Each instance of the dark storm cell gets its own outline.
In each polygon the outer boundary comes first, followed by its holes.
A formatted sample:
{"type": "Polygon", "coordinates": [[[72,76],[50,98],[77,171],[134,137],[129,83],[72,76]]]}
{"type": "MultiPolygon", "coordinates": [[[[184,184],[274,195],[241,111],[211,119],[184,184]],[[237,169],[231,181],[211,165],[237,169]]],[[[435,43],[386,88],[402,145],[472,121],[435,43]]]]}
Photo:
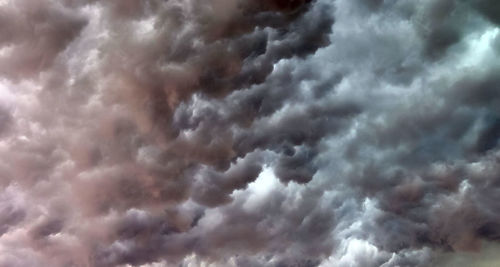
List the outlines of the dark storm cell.
{"type": "Polygon", "coordinates": [[[496,241],[500,240],[500,223],[494,222],[488,222],[483,225],[477,230],[477,234],[482,237],[486,238],[490,240],[494,240],[496,241]]]}
{"type": "Polygon", "coordinates": [[[471,1],[473,6],[484,16],[492,22],[498,25],[500,25],[500,1],[496,0],[473,0],[475,1],[471,1]]]}
{"type": "Polygon", "coordinates": [[[451,46],[460,41],[460,36],[459,32],[449,27],[441,27],[436,29],[429,34],[428,39],[426,45],[425,51],[428,56],[436,59],[442,57],[451,46]]]}
{"type": "Polygon", "coordinates": [[[492,120],[489,124],[480,134],[476,144],[476,151],[479,153],[483,153],[493,148],[498,144],[498,140],[500,139],[500,118],[495,118],[497,119],[492,120]]]}

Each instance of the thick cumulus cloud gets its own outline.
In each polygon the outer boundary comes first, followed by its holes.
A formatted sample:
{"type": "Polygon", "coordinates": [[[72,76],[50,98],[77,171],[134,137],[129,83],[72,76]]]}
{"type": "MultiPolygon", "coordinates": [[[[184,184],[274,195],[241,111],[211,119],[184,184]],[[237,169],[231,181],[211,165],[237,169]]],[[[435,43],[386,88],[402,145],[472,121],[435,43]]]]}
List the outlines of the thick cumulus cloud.
{"type": "Polygon", "coordinates": [[[461,261],[477,266],[491,262],[500,236],[500,162],[500,20],[497,1],[439,0],[270,0],[144,0],[3,0],[0,9],[0,266],[330,266],[453,266],[461,261]]]}

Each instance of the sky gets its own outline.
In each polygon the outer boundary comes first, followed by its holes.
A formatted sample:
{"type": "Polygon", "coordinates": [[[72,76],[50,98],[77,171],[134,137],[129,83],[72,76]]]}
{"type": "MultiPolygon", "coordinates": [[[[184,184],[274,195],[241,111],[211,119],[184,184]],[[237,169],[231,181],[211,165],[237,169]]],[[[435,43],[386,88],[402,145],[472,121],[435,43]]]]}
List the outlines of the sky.
{"type": "Polygon", "coordinates": [[[500,2],[491,0],[0,0],[0,267],[111,267],[118,266],[165,267],[413,267],[444,266],[487,267],[500,266],[500,51],[500,2]]]}

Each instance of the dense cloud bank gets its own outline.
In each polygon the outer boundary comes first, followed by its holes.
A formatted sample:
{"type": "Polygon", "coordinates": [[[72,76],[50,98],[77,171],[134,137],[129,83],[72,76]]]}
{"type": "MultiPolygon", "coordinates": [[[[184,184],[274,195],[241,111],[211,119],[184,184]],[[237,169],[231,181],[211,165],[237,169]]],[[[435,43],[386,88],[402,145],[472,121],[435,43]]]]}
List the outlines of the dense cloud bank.
{"type": "Polygon", "coordinates": [[[495,0],[167,0],[2,0],[0,10],[0,266],[272,266],[279,267],[340,266],[442,266],[456,263],[464,253],[479,252],[486,241],[488,256],[500,238],[500,6],[495,0]]]}

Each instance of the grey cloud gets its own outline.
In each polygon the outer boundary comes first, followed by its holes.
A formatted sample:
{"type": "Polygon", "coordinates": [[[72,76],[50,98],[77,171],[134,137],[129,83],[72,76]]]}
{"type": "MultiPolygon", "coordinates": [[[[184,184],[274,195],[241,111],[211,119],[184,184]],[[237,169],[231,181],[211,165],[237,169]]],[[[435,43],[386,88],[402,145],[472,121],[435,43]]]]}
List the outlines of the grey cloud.
{"type": "Polygon", "coordinates": [[[235,190],[243,188],[249,183],[255,180],[262,169],[262,160],[258,160],[261,155],[259,153],[248,155],[231,166],[228,170],[223,173],[219,173],[211,169],[202,170],[196,174],[200,177],[194,182],[192,195],[194,200],[199,202],[208,206],[217,206],[231,201],[231,197],[227,196],[235,190]]]}
{"type": "Polygon", "coordinates": [[[12,198],[14,198],[11,194],[7,189],[1,196],[0,200],[1,202],[0,211],[1,217],[0,226],[1,224],[0,231],[0,235],[7,233],[10,229],[23,221],[26,217],[26,213],[23,207],[12,198]]]}
{"type": "Polygon", "coordinates": [[[500,236],[497,199],[499,143],[498,74],[498,32],[493,1],[426,0],[419,4],[412,1],[324,0],[262,1],[197,0],[103,1],[22,1],[0,3],[0,216],[0,266],[118,266],[122,265],[197,266],[210,263],[221,266],[432,266],[451,253],[479,251],[483,241],[497,242],[500,236]]]}

